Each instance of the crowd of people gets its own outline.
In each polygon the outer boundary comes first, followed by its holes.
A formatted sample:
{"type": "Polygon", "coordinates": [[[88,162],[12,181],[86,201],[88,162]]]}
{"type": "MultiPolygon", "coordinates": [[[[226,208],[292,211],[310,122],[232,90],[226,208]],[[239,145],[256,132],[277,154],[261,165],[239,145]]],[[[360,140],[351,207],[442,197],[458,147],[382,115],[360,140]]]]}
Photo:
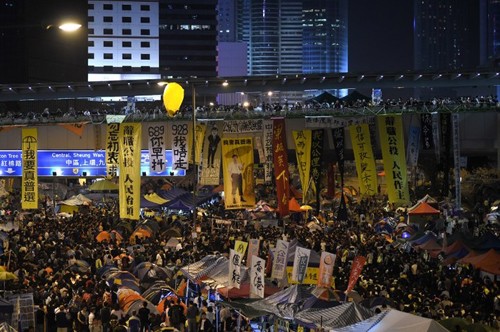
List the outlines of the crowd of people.
{"type": "MultiPolygon", "coordinates": [[[[364,255],[368,260],[355,289],[361,298],[385,297],[389,307],[437,320],[453,317],[457,317],[499,328],[500,298],[497,276],[485,274],[471,266],[463,265],[444,266],[440,259],[431,257],[427,252],[405,245],[400,241],[388,241],[386,236],[375,229],[376,222],[386,217],[405,218],[405,211],[389,211],[384,197],[366,198],[351,202],[349,221],[337,221],[334,213],[317,214],[319,227],[312,228],[305,226],[308,221],[302,214],[285,222],[285,227],[271,226],[264,228],[246,222],[222,231],[214,228],[210,220],[220,208],[218,204],[208,207],[204,215],[198,219],[198,236],[192,237],[192,222],[181,222],[174,214],[157,216],[158,230],[152,237],[130,238],[131,232],[137,225],[137,221],[126,221],[131,224],[130,229],[117,227],[121,222],[117,210],[94,205],[67,218],[55,218],[45,215],[43,210],[19,219],[17,195],[11,195],[4,199],[4,211],[11,211],[2,217],[4,223],[16,223],[17,227],[8,231],[0,264],[17,275],[17,279],[5,282],[5,292],[33,292],[36,309],[36,331],[47,331],[152,331],[167,327],[197,331],[212,331],[216,323],[215,316],[217,305],[204,295],[191,293],[193,297],[186,299],[180,295],[167,302],[165,311],[159,312],[151,308],[146,301],[140,308],[125,312],[120,306],[118,295],[122,286],[111,283],[102,277],[101,269],[111,265],[123,271],[132,271],[141,262],[150,262],[177,271],[182,267],[215,253],[227,254],[237,240],[260,239],[259,257],[266,258],[278,239],[288,240],[297,239],[300,244],[317,252],[327,251],[338,254],[334,272],[335,289],[346,290],[352,261],[356,255],[364,255]],[[118,230],[122,233],[122,242],[115,239],[99,242],[96,237],[101,231],[118,230]],[[175,247],[167,246],[167,233],[173,226],[179,231],[180,243],[175,247]],[[145,250],[130,249],[131,242],[145,250]],[[82,268],[81,261],[88,263],[88,269],[82,268]]],[[[220,312],[221,331],[236,331],[237,316],[226,308],[220,312]]],[[[176,273],[167,281],[173,288],[181,284],[182,274],[176,273]]],[[[479,236],[485,229],[479,224],[468,230],[479,236]]],[[[454,217],[450,214],[445,221],[452,222],[454,217]]],[[[249,324],[240,324],[241,328],[250,328],[249,324]]]]}

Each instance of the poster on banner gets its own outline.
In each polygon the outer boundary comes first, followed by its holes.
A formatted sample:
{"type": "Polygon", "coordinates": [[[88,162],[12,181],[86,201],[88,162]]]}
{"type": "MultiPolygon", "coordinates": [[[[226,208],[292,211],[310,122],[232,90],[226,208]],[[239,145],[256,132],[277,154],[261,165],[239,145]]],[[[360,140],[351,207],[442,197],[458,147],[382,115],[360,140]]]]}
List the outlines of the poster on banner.
{"type": "Polygon", "coordinates": [[[297,168],[298,170],[302,188],[302,196],[304,201],[307,202],[307,195],[309,190],[311,169],[311,156],[312,134],[312,130],[301,130],[299,131],[292,131],[292,135],[294,140],[295,145],[295,149],[297,161],[297,168]]]}
{"type": "Polygon", "coordinates": [[[318,284],[317,282],[318,287],[330,287],[332,283],[332,278],[334,266],[335,265],[336,255],[325,251],[323,251],[320,258],[319,274],[318,279],[318,284]]]}
{"type": "Polygon", "coordinates": [[[189,124],[186,122],[176,122],[178,121],[170,123],[170,130],[172,141],[172,170],[188,170],[189,151],[189,124]]]}
{"type": "Polygon", "coordinates": [[[276,183],[276,188],[279,214],[282,218],[289,215],[290,176],[288,166],[288,149],[286,139],[286,130],[284,118],[273,119],[273,157],[274,175],[276,183]]]}
{"type": "Polygon", "coordinates": [[[310,255],[311,250],[297,246],[295,251],[294,260],[292,271],[292,281],[302,283],[305,277],[309,261],[310,255]]]}
{"type": "Polygon", "coordinates": [[[287,278],[288,284],[292,285],[293,284],[300,284],[315,285],[318,283],[319,269],[318,267],[307,267],[304,279],[300,283],[292,279],[293,267],[294,266],[290,265],[286,267],[287,278]]]}
{"type": "Polygon", "coordinates": [[[262,132],[263,128],[263,121],[265,120],[259,119],[247,119],[243,120],[234,120],[224,121],[223,129],[223,133],[226,134],[253,133],[262,132]]]}
{"type": "Polygon", "coordinates": [[[409,193],[409,189],[407,177],[406,155],[404,145],[404,135],[401,115],[384,115],[378,117],[378,122],[381,147],[386,178],[386,186],[389,202],[400,205],[406,204],[410,202],[409,193]]]}
{"type": "Polygon", "coordinates": [[[255,255],[251,255],[250,279],[250,295],[256,295],[257,297],[264,298],[265,288],[264,290],[265,284],[265,260],[255,255]]]}
{"type": "Polygon", "coordinates": [[[366,262],[366,258],[363,256],[356,256],[353,261],[351,267],[347,290],[344,292],[347,294],[353,290],[361,273],[366,262]]]}
{"type": "Polygon", "coordinates": [[[276,246],[274,252],[272,268],[271,278],[281,280],[285,277],[288,256],[289,246],[289,242],[281,240],[277,240],[276,246]]]}
{"type": "Polygon", "coordinates": [[[119,136],[119,167],[120,171],[119,182],[119,196],[120,218],[125,219],[139,220],[140,214],[140,201],[141,195],[140,191],[141,181],[141,175],[140,170],[142,126],[140,123],[124,123],[120,125],[119,136]]]}
{"type": "Polygon", "coordinates": [[[22,128],[22,179],[21,202],[22,209],[38,209],[38,163],[37,159],[38,149],[38,135],[37,128],[22,128]]]}
{"type": "Polygon", "coordinates": [[[220,181],[221,159],[221,136],[218,134],[222,131],[219,128],[221,121],[215,121],[206,123],[206,133],[204,141],[202,157],[202,163],[200,185],[211,185],[215,186],[219,185],[220,181]]]}
{"type": "Polygon", "coordinates": [[[239,289],[241,284],[241,256],[239,253],[232,249],[230,249],[229,268],[229,288],[233,288],[234,287],[239,289]]]}
{"type": "Polygon", "coordinates": [[[263,125],[263,146],[265,158],[264,164],[264,181],[271,184],[273,176],[273,120],[264,120],[263,125]]]}
{"type": "Polygon", "coordinates": [[[246,262],[246,266],[249,267],[250,267],[251,261],[251,257],[254,256],[258,256],[259,254],[260,240],[258,239],[250,239],[249,241],[247,257],[246,262]]]}
{"type": "Polygon", "coordinates": [[[166,167],[165,153],[166,149],[165,145],[166,137],[166,124],[150,124],[147,130],[148,147],[150,159],[150,173],[161,173],[165,171],[166,167]]]}
{"type": "Polygon", "coordinates": [[[118,175],[119,153],[119,144],[118,140],[120,123],[107,123],[106,144],[106,167],[107,173],[106,173],[108,177],[115,177],[118,175]]]}
{"type": "Polygon", "coordinates": [[[223,175],[225,199],[225,209],[234,209],[253,208],[255,205],[254,180],[253,164],[254,160],[253,145],[253,137],[229,138],[224,137],[222,140],[223,168],[223,175]]]}
{"type": "Polygon", "coordinates": [[[351,125],[349,129],[355,160],[357,173],[361,194],[372,196],[377,193],[377,175],[374,157],[371,142],[369,128],[368,124],[351,125]]]}
{"type": "Polygon", "coordinates": [[[235,243],[234,250],[242,256],[240,257],[244,257],[244,255],[248,246],[248,242],[243,241],[239,240],[236,240],[235,243]]]}

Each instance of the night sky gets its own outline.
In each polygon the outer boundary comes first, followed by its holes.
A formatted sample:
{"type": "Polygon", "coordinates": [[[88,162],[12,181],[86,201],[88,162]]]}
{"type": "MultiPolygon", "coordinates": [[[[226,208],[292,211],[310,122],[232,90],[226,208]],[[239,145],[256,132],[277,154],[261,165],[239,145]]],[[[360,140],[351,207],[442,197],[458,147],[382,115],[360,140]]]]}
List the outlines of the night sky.
{"type": "Polygon", "coordinates": [[[381,1],[367,0],[349,0],[349,72],[390,72],[412,70],[413,66],[413,10],[412,1],[406,0],[385,0],[381,1]]]}

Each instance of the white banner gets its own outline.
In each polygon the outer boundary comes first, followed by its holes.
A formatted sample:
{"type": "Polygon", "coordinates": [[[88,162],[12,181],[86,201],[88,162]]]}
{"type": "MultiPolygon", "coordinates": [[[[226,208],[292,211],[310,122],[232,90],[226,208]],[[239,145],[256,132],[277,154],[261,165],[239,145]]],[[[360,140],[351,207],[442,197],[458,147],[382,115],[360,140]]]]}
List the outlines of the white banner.
{"type": "Polygon", "coordinates": [[[265,276],[264,274],[265,272],[265,268],[266,264],[264,259],[259,258],[258,256],[252,255],[251,261],[250,276],[250,293],[264,299],[265,276]]]}
{"type": "Polygon", "coordinates": [[[263,146],[265,158],[264,163],[263,161],[264,167],[264,181],[267,183],[272,183],[273,173],[273,120],[264,120],[263,127],[263,146]]]}
{"type": "Polygon", "coordinates": [[[271,278],[274,278],[278,280],[282,280],[286,274],[287,258],[288,258],[289,242],[281,240],[277,240],[274,255],[271,278]]]}
{"type": "Polygon", "coordinates": [[[308,249],[297,246],[296,248],[292,273],[292,281],[297,282],[301,284],[305,277],[310,256],[310,250],[308,249]]]}
{"type": "Polygon", "coordinates": [[[245,120],[236,120],[224,121],[224,125],[223,132],[224,134],[235,133],[245,133],[258,132],[262,132],[263,128],[263,119],[247,119],[245,120]]]}
{"type": "Polygon", "coordinates": [[[374,123],[374,117],[354,118],[341,118],[330,116],[306,116],[304,126],[306,128],[340,128],[352,125],[365,124],[370,124],[374,123]]]}
{"type": "Polygon", "coordinates": [[[150,172],[154,174],[155,173],[163,173],[166,169],[166,149],[165,145],[166,137],[166,126],[163,124],[150,124],[147,131],[148,139],[148,145],[150,160],[150,172]]]}
{"type": "Polygon", "coordinates": [[[317,287],[330,287],[332,284],[331,280],[332,278],[336,255],[325,251],[324,250],[321,254],[318,279],[317,287]]]}
{"type": "Polygon", "coordinates": [[[187,170],[188,168],[189,150],[188,145],[189,135],[188,122],[173,122],[170,124],[170,128],[172,143],[172,169],[175,173],[176,170],[187,170]]]}
{"type": "Polygon", "coordinates": [[[241,260],[242,258],[240,254],[236,251],[232,249],[230,249],[229,270],[229,283],[228,287],[231,288],[235,287],[239,289],[241,284],[241,260]]]}

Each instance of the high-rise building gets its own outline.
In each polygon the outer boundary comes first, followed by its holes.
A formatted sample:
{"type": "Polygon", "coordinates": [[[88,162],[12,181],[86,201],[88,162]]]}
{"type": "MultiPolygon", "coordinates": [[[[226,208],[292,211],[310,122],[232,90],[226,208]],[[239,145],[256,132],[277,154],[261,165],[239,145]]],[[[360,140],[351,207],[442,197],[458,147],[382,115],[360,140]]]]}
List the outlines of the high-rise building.
{"type": "Polygon", "coordinates": [[[344,72],[348,72],[348,24],[347,0],[304,0],[303,7],[303,54],[302,58],[303,64],[303,73],[321,73],[344,72]]]}
{"type": "Polygon", "coordinates": [[[419,0],[414,2],[414,66],[416,70],[426,70],[433,71],[444,70],[475,69],[479,64],[479,0],[442,0],[438,1],[428,0],[419,0]]]}
{"type": "Polygon", "coordinates": [[[86,27],[87,17],[87,0],[43,0],[0,0],[0,83],[23,83],[85,81],[87,77],[87,33],[84,28],[69,35],[56,28],[63,20],[74,21],[86,27]]]}
{"type": "Polygon", "coordinates": [[[102,81],[134,79],[149,79],[160,78],[159,69],[159,56],[158,52],[159,46],[159,18],[158,14],[159,8],[158,0],[114,1],[90,0],[88,4],[88,62],[89,68],[88,81],[102,81]]]}
{"type": "Polygon", "coordinates": [[[481,65],[487,67],[489,66],[500,67],[500,0],[481,0],[480,9],[481,15],[480,13],[481,30],[480,34],[481,50],[481,65]]]}
{"type": "Polygon", "coordinates": [[[217,0],[160,0],[159,15],[159,34],[160,42],[159,46],[160,70],[163,77],[185,77],[189,76],[204,77],[217,77],[217,0]]]}
{"type": "Polygon", "coordinates": [[[237,3],[233,0],[218,0],[217,10],[218,32],[218,42],[236,42],[237,32],[237,3]]]}

